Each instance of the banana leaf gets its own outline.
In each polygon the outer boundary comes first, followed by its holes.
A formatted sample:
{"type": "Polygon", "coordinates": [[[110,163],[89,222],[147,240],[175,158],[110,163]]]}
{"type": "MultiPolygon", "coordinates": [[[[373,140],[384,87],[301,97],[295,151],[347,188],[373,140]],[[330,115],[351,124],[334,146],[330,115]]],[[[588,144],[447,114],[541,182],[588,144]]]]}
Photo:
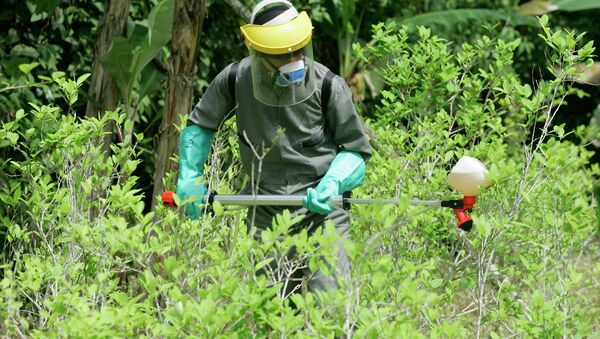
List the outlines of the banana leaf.
{"type": "Polygon", "coordinates": [[[518,13],[504,10],[482,9],[456,9],[452,10],[447,10],[431,12],[411,17],[390,19],[401,25],[429,26],[433,25],[452,26],[469,21],[487,22],[490,21],[504,21],[509,20],[513,26],[527,26],[538,27],[537,19],[521,15],[518,13]]]}
{"type": "Polygon", "coordinates": [[[557,6],[558,6],[558,10],[571,12],[574,11],[580,11],[585,10],[596,9],[600,8],[600,0],[554,0],[549,2],[557,6]]]}

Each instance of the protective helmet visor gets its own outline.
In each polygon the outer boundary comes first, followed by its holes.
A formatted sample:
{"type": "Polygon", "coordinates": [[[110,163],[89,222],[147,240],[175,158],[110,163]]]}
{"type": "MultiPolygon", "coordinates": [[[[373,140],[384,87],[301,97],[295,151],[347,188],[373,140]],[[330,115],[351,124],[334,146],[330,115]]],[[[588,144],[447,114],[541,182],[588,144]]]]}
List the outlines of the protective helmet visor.
{"type": "Polygon", "coordinates": [[[315,83],[314,66],[312,43],[309,41],[305,46],[295,51],[284,54],[268,54],[260,52],[249,46],[253,88],[255,98],[266,105],[280,107],[292,105],[302,102],[311,96],[314,92],[316,87],[315,83]]]}
{"type": "Polygon", "coordinates": [[[240,27],[242,35],[244,36],[246,46],[267,54],[279,55],[295,51],[305,46],[311,40],[312,34],[312,24],[306,12],[301,12],[297,17],[286,23],[270,25],[264,25],[248,24],[240,27]]]}

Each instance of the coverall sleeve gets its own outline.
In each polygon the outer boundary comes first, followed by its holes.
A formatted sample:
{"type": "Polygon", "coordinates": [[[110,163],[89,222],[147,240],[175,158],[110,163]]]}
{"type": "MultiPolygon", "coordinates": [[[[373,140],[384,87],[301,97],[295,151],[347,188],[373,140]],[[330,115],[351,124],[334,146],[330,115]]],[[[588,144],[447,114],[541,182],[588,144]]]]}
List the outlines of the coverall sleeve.
{"type": "Polygon", "coordinates": [[[228,73],[232,65],[229,65],[218,74],[212,81],[199,101],[192,110],[188,120],[192,123],[204,128],[215,131],[217,130],[230,111],[234,108],[234,100],[229,92],[228,81],[228,73]]]}
{"type": "Polygon", "coordinates": [[[342,150],[359,152],[366,162],[371,157],[372,153],[370,145],[361,122],[361,120],[352,102],[352,94],[349,87],[341,77],[336,76],[332,79],[331,86],[331,94],[327,109],[327,120],[329,129],[333,132],[334,140],[342,150]]]}

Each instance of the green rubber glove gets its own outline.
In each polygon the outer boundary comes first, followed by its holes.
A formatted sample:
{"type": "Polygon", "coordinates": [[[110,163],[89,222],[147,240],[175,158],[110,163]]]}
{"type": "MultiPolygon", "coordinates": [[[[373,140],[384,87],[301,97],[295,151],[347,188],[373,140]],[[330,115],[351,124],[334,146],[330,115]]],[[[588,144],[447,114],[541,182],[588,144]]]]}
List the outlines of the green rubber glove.
{"type": "Polygon", "coordinates": [[[202,215],[204,208],[199,205],[203,202],[202,199],[207,192],[207,189],[203,177],[203,167],[209,153],[211,147],[215,132],[196,125],[192,125],[182,129],[179,142],[180,150],[179,175],[177,183],[177,196],[184,201],[183,207],[186,214],[192,219],[197,219],[202,215]]]}
{"type": "Polygon", "coordinates": [[[351,151],[341,151],[333,160],[327,172],[315,189],[309,188],[306,195],[303,200],[303,206],[311,211],[322,215],[326,215],[334,211],[334,207],[326,202],[333,196],[340,195],[359,186],[364,182],[365,172],[365,161],[359,153],[351,151]]]}

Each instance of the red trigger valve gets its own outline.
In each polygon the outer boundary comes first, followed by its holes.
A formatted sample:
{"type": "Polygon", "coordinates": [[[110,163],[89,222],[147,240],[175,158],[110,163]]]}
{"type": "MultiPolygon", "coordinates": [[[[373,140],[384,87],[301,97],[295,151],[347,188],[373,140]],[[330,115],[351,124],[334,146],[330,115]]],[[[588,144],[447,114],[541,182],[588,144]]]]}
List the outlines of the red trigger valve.
{"type": "Polygon", "coordinates": [[[463,207],[459,208],[452,209],[458,220],[458,228],[468,232],[472,229],[473,223],[471,216],[472,208],[476,201],[476,196],[464,196],[463,200],[463,207]]]}
{"type": "Polygon", "coordinates": [[[476,200],[475,196],[464,196],[462,200],[447,200],[441,202],[441,207],[445,207],[452,208],[454,213],[458,220],[458,228],[468,232],[470,231],[473,225],[473,222],[470,214],[474,205],[476,200]]]}

